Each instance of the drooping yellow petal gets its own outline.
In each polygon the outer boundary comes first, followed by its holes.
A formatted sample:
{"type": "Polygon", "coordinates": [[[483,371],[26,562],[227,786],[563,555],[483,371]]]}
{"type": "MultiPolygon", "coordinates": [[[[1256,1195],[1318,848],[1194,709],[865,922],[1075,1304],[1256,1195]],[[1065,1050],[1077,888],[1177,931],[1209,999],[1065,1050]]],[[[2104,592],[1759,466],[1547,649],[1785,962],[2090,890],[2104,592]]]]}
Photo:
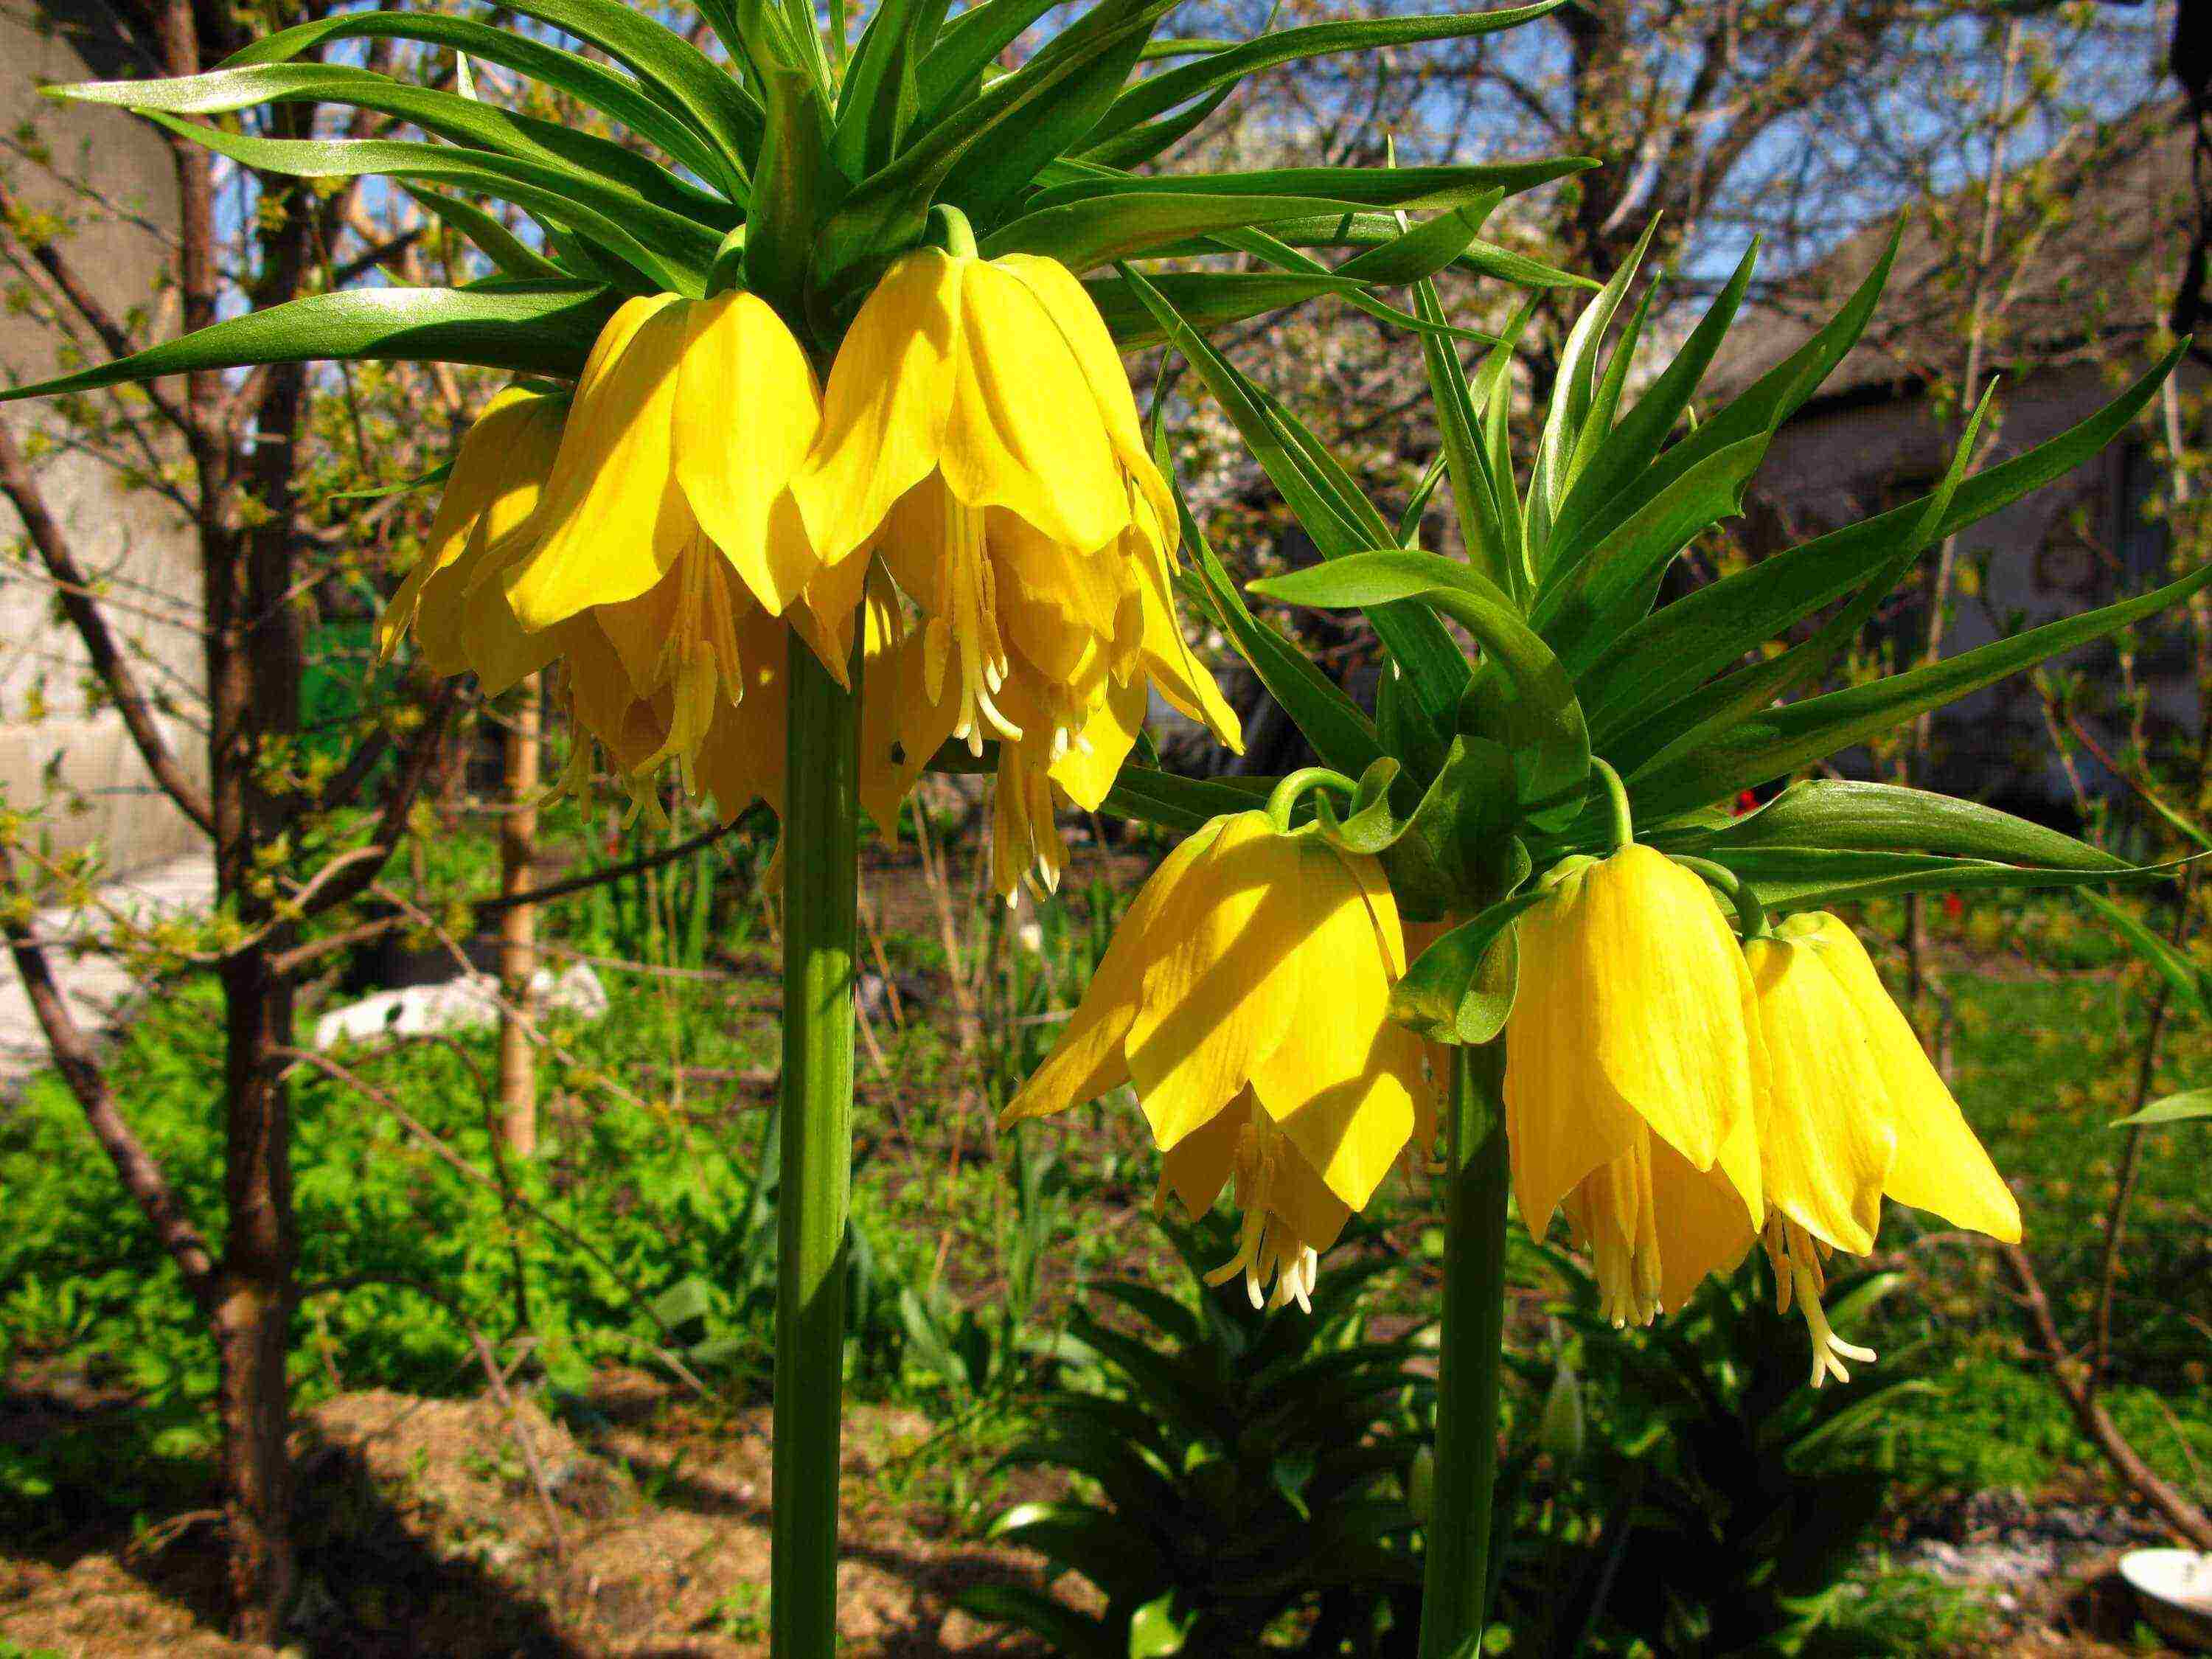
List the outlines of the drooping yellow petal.
{"type": "Polygon", "coordinates": [[[1083,372],[1060,331],[1027,284],[988,261],[969,261],[961,280],[962,347],[953,362],[953,401],[946,422],[939,467],[952,495],[971,507],[999,507],[1016,514],[1053,541],[1081,552],[1098,549],[1129,521],[1127,489],[1083,372]]]}
{"type": "Polygon", "coordinates": [[[1162,917],[1175,908],[1176,897],[1194,870],[1211,852],[1228,820],[1214,820],[1177,845],[1149,878],[1122,918],[1074,1013],[1043,1063],[1003,1110],[1001,1126],[1060,1111],[1092,1099],[1130,1079],[1122,1048],[1146,990],[1146,969],[1164,942],[1156,936],[1162,917]]]}
{"type": "Polygon", "coordinates": [[[690,335],[691,302],[663,296],[630,301],[608,325],[609,333],[629,327],[628,343],[607,356],[598,377],[580,381],[546,495],[531,524],[520,532],[531,544],[506,574],[508,597],[519,623],[529,629],[546,628],[591,606],[618,603],[645,592],[666,574],[697,530],[695,519],[673,474],[673,425],[678,395],[680,362],[690,335]]]}
{"type": "MultiPolygon", "coordinates": [[[[1201,723],[1234,752],[1243,753],[1242,722],[1184,637],[1174,608],[1168,559],[1159,543],[1134,525],[1124,543],[1132,547],[1139,581],[1144,666],[1170,704],[1187,717],[1201,723]]],[[[1150,524],[1150,507],[1139,507],[1139,515],[1150,524]]]]}
{"type": "Polygon", "coordinates": [[[1789,919],[1778,930],[1786,937],[1812,942],[1855,1014],[1887,1090],[1885,1111],[1895,1139],[1895,1154],[1884,1188],[1897,1201],[1938,1214],[1954,1224],[2010,1243],[2019,1242],[2022,1230],[2018,1204],[1887,991],[1864,949],[1849,926],[1832,915],[1818,913],[1789,919]]]}
{"type": "Polygon", "coordinates": [[[1083,730],[1078,745],[1049,765],[1048,775],[1078,808],[1086,811],[1097,810],[1110,791],[1143,726],[1148,702],[1147,688],[1139,681],[1111,688],[1083,730]]]}
{"type": "Polygon", "coordinates": [[[694,516],[766,611],[780,615],[805,586],[817,564],[788,485],[803,464],[820,428],[820,394],[804,351],[773,309],[752,295],[735,290],[699,302],[690,308],[690,333],[683,348],[674,417],[673,453],[677,476],[694,516]]]}
{"type": "Polygon", "coordinates": [[[823,562],[835,564],[863,546],[898,499],[938,467],[953,399],[954,362],[963,350],[961,291],[964,272],[975,263],[924,249],[897,259],[860,307],[830,368],[818,443],[792,486],[811,540],[823,562]]]}
{"type": "Polygon", "coordinates": [[[1297,1011],[1297,937],[1281,883],[1297,875],[1298,858],[1273,831],[1265,814],[1255,811],[1223,818],[1201,865],[1176,886],[1159,921],[1160,945],[1146,966],[1142,1003],[1126,1045],[1130,1073],[1158,1144],[1169,1148],[1241,1092],[1262,1058],[1273,1050],[1297,1011]]]}
{"type": "Polygon", "coordinates": [[[1363,1208],[1413,1133],[1421,1058],[1419,1039],[1388,1018],[1389,991],[1403,960],[1392,906],[1386,940],[1368,890],[1351,866],[1372,862],[1341,854],[1315,835],[1287,838],[1297,856],[1282,898],[1296,915],[1298,1006],[1279,1042],[1252,1073],[1253,1091],[1327,1187],[1352,1208],[1363,1208]]]}
{"type": "Polygon", "coordinates": [[[1743,951],[1757,990],[1759,1012],[1771,1070],[1771,1091],[1759,1115],[1758,1133],[1766,1203],[1834,1248],[1863,1255],[1871,1250],[1879,1225],[1881,1191],[1895,1152],[1894,1138],[1881,1120],[1882,1081],[1849,1000],[1814,950],[1783,938],[1747,940],[1743,951]]]}
{"type": "MultiPolygon", "coordinates": [[[[1650,1195],[1661,1265],[1660,1297],[1663,1310],[1680,1310],[1706,1276],[1730,1272],[1743,1260],[1758,1237],[1757,1225],[1747,1215],[1744,1195],[1721,1167],[1730,1160],[1727,1149],[1713,1171],[1698,1172],[1671,1147],[1654,1138],[1650,1146],[1650,1195]]],[[[1732,1138],[1746,1144],[1755,1172],[1757,1152],[1750,1122],[1747,1118],[1732,1138]]]]}
{"type": "Polygon", "coordinates": [[[1218,1114],[1162,1155],[1162,1180],[1164,1190],[1172,1193],[1191,1220],[1200,1219],[1213,1207],[1233,1172],[1247,1115],[1232,1109],[1218,1114]]]}

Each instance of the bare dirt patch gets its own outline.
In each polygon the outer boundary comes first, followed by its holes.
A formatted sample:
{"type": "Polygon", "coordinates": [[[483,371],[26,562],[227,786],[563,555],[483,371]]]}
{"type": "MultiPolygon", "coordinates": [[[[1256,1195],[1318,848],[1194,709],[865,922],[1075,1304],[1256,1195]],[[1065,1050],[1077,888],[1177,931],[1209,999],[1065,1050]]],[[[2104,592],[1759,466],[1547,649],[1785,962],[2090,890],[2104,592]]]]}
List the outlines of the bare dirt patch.
{"type": "MultiPolygon", "coordinates": [[[[618,1656],[732,1659],[765,1654],[770,1470],[765,1407],[707,1413],[643,1377],[616,1377],[562,1423],[522,1400],[510,1415],[495,1399],[427,1400],[379,1390],[342,1395],[301,1423],[303,1589],[290,1652],[374,1659],[597,1659],[618,1656]]],[[[929,1432],[919,1415],[862,1406],[849,1413],[843,1476],[847,1540],[839,1578],[842,1650],[855,1659],[924,1659],[1042,1653],[950,1607],[951,1595],[970,1583],[1039,1583],[1036,1558],[966,1541],[937,1513],[896,1487],[901,1459],[929,1432]]],[[[187,1521],[146,1537],[86,1537],[33,1554],[0,1546],[0,1638],[76,1659],[240,1659],[264,1652],[224,1638],[216,1528],[187,1521]]]]}

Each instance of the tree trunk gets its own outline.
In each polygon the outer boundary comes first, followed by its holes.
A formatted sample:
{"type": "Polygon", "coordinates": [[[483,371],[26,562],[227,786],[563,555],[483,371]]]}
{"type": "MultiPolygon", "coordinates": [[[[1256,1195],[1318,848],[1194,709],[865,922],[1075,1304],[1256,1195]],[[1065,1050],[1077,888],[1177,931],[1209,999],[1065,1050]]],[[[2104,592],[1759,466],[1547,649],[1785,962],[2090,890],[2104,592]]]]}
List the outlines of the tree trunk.
{"type": "Polygon", "coordinates": [[[290,1528],[291,1474],[288,1451],[289,1401],[286,1367],[296,1250],[289,1159],[289,1097],[278,1049],[290,1042],[294,997],[288,980],[269,970],[266,952],[256,950],[228,963],[223,973],[228,1018],[226,1197],[229,1227],[214,1322],[219,1361],[225,1509],[230,1539],[230,1573],[240,1636],[271,1644],[279,1640],[298,1577],[290,1528]]]}
{"type": "MultiPolygon", "coordinates": [[[[535,1051],[530,1028],[533,1009],[531,983],[537,967],[535,904],[516,903],[501,914],[500,960],[501,990],[498,1073],[499,1118],[496,1132],[506,1151],[520,1158],[534,1157],[538,1135],[535,1051]]],[[[540,780],[542,695],[539,677],[533,675],[524,681],[505,740],[507,810],[501,823],[501,896],[509,899],[529,891],[537,848],[538,814],[535,803],[540,780]]]]}

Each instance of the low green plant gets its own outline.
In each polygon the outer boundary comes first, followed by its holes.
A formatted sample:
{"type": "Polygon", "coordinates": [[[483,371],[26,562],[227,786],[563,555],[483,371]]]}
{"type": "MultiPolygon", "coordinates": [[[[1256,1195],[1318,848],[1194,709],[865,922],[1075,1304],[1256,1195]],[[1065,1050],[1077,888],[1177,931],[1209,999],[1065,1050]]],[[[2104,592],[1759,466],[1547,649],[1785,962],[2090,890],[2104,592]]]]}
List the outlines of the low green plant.
{"type": "Polygon", "coordinates": [[[1040,1552],[1055,1570],[1089,1579],[1106,1601],[1094,1615],[1027,1587],[977,1586],[960,1598],[969,1612],[1028,1628],[1071,1659],[1273,1652],[1385,1656],[1410,1651],[1419,1571],[1406,1492],[1431,1384],[1408,1367],[1415,1349],[1407,1339],[1370,1340],[1362,1293],[1383,1259],[1340,1252],[1316,1292],[1312,1314],[1254,1310],[1239,1289],[1218,1292],[1203,1285],[1204,1270],[1232,1253],[1230,1224],[1216,1217],[1194,1228],[1166,1230],[1191,1274],[1188,1300],[1127,1279],[1094,1283],[1100,1313],[1079,1307],[1069,1321],[1073,1346],[1060,1380],[1029,1402],[1030,1431],[1003,1462],[1060,1471],[1073,1483],[1069,1498],[1018,1504],[993,1523],[994,1539],[1040,1552]]]}
{"type": "MultiPolygon", "coordinates": [[[[1879,1367],[1849,1387],[1808,1388],[1803,1334],[1795,1312],[1778,1312],[1764,1262],[1705,1284],[1686,1308],[1642,1332],[1619,1332],[1600,1315],[1595,1285],[1569,1257],[1553,1257],[1565,1294],[1558,1315],[1577,1356],[1591,1425],[1576,1455],[1558,1455],[1531,1435],[1508,1465],[1521,1512],[1509,1535],[1497,1618],[1512,1632],[1512,1653],[1554,1659],[1588,1654],[1796,1655],[1869,1653],[1862,1588],[1848,1583],[1895,1482],[1899,1405],[1930,1391],[1915,1346],[1883,1352],[1879,1367]]],[[[1826,1307],[1838,1329],[1856,1330],[1903,1275],[1864,1272],[1832,1281],[1826,1307]]],[[[1523,1357],[1518,1366],[1532,1386],[1547,1380],[1547,1363],[1523,1357]]]]}

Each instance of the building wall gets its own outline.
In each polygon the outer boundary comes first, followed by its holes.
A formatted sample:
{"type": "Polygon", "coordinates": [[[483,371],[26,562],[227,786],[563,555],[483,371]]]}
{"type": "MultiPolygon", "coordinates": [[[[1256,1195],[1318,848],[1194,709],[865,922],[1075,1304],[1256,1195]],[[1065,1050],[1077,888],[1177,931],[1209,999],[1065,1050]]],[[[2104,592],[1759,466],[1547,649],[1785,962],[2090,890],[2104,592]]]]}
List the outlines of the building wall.
{"type": "MultiPolygon", "coordinates": [[[[175,301],[159,289],[177,216],[168,150],[149,128],[117,111],[59,105],[38,94],[40,84],[119,75],[130,66],[96,4],[0,0],[0,129],[27,125],[46,148],[50,168],[11,154],[0,156],[12,190],[31,207],[62,215],[73,228],[62,246],[70,261],[114,315],[143,314],[155,334],[174,331],[175,301]]],[[[118,717],[87,695],[85,659],[11,507],[0,498],[0,546],[24,552],[0,567],[0,787],[11,807],[41,811],[42,829],[58,848],[100,845],[112,871],[131,871],[196,849],[203,839],[150,781],[118,717]]],[[[163,721],[172,745],[188,764],[204,767],[204,746],[197,729],[205,686],[199,633],[200,581],[194,542],[183,514],[154,491],[134,488],[106,460],[67,448],[70,429],[51,409],[35,404],[0,406],[13,436],[35,459],[34,477],[82,565],[113,595],[109,619],[150,694],[175,706],[163,721]]],[[[20,381],[54,373],[61,356],[49,321],[10,307],[0,308],[0,376],[20,381]]]]}
{"type": "MultiPolygon", "coordinates": [[[[1752,492],[1757,539],[1790,545],[1927,494],[1948,465],[1956,430],[1938,423],[1926,399],[1906,397],[1813,410],[1779,432],[1752,492]]],[[[2075,613],[2115,597],[2100,550],[2109,547],[2125,441],[1961,532],[1959,562],[1983,562],[1984,592],[1955,605],[1943,652],[1954,655],[2000,637],[2002,618],[2039,623],[2075,613]]],[[[2056,810],[2071,800],[2070,788],[2045,734],[2039,697],[2018,678],[1962,699],[1936,716],[1934,787],[2022,810],[2056,810]]],[[[2083,363],[2038,373],[1998,389],[2000,429],[1978,465],[1984,471],[2054,437],[2092,415],[2120,390],[2106,369],[2083,363]]],[[[2154,665],[2153,707],[2160,719],[2193,722],[2197,699],[2185,665],[2154,665]]],[[[2091,646],[2057,662],[2106,679],[2116,675],[2110,647],[2091,646]]],[[[2148,440],[2159,405],[2154,402],[2136,435],[2148,440]]]]}

